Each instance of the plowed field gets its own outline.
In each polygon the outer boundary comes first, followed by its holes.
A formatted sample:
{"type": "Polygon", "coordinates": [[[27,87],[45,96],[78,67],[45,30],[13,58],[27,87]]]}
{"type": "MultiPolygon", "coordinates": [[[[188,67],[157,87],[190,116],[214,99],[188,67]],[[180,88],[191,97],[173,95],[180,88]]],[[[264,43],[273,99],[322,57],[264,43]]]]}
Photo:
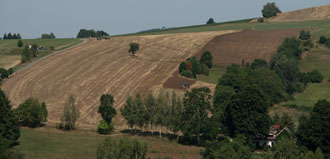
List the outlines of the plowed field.
{"type": "MultiPolygon", "coordinates": [[[[12,105],[16,107],[28,97],[34,97],[46,102],[49,114],[49,124],[53,124],[59,122],[65,102],[71,94],[75,96],[77,105],[80,107],[81,113],[79,121],[79,127],[84,128],[96,127],[100,118],[97,112],[99,101],[99,97],[104,93],[109,93],[113,95],[115,99],[115,107],[118,109],[125,101],[128,95],[133,95],[137,92],[146,93],[152,89],[158,87],[162,87],[163,83],[176,71],[180,62],[195,54],[208,42],[216,36],[232,32],[234,31],[224,31],[220,32],[213,32],[193,33],[166,35],[143,36],[129,37],[117,37],[107,40],[93,40],[72,49],[67,50],[49,57],[20,72],[4,82],[2,88],[6,93],[11,101],[12,105]],[[140,44],[140,49],[137,53],[137,56],[131,56],[128,52],[130,42],[136,42],[140,44]]],[[[118,114],[114,121],[117,129],[124,125],[125,121],[118,114]]]]}
{"type": "Polygon", "coordinates": [[[213,63],[217,65],[226,65],[234,63],[241,64],[243,58],[245,62],[251,62],[256,58],[260,58],[269,61],[272,55],[274,55],[278,47],[283,41],[287,37],[297,37],[301,29],[292,29],[288,30],[276,30],[254,31],[245,31],[228,34],[216,37],[207,44],[196,56],[200,57],[204,51],[211,51],[213,58],[213,63]]]}

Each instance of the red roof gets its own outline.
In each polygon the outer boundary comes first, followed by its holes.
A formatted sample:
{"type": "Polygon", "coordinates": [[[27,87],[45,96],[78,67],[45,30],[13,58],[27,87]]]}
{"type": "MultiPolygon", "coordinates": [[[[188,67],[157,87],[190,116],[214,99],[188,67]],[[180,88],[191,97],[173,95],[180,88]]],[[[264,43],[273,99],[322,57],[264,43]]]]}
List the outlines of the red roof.
{"type": "Polygon", "coordinates": [[[273,128],[278,129],[280,128],[280,125],[273,125],[273,128]]]}

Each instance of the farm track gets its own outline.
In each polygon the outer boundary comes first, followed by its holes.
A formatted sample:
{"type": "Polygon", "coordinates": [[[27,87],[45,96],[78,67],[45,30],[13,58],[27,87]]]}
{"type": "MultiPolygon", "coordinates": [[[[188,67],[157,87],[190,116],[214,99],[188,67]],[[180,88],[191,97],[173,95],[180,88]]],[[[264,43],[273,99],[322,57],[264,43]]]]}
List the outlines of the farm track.
{"type": "MultiPolygon", "coordinates": [[[[6,93],[11,101],[12,105],[16,107],[28,97],[34,97],[46,102],[49,113],[48,122],[50,125],[58,123],[63,112],[63,108],[67,99],[71,94],[75,96],[77,105],[80,107],[81,115],[78,122],[80,128],[96,128],[100,117],[97,111],[99,103],[99,97],[104,93],[109,93],[113,95],[115,99],[115,106],[117,110],[124,104],[127,96],[132,95],[138,92],[144,95],[151,91],[154,87],[161,87],[166,80],[171,77],[176,70],[180,62],[195,54],[207,43],[216,36],[233,32],[235,31],[222,31],[220,32],[186,33],[185,34],[161,35],[130,37],[115,37],[109,40],[90,40],[86,43],[43,59],[14,75],[3,83],[2,88],[6,93]],[[128,51],[130,42],[136,42],[140,44],[140,49],[137,53],[136,57],[129,55],[128,51]]],[[[118,114],[114,120],[114,123],[118,129],[126,128],[125,120],[118,114]]]]}

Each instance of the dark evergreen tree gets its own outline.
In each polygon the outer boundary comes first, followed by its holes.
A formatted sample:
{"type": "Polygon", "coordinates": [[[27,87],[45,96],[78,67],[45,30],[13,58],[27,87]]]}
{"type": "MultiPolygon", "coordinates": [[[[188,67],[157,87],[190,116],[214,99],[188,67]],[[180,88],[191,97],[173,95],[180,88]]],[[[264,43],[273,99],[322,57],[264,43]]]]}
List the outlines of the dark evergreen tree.
{"type": "Polygon", "coordinates": [[[128,52],[131,52],[133,56],[134,54],[135,56],[135,52],[139,50],[139,44],[137,43],[130,43],[130,48],[128,52]]]}
{"type": "Polygon", "coordinates": [[[114,99],[112,95],[108,94],[102,94],[102,96],[100,98],[100,105],[98,111],[98,113],[100,113],[103,119],[104,120],[109,124],[111,124],[112,120],[113,117],[117,114],[115,108],[113,107],[114,99]]]}
{"type": "Polygon", "coordinates": [[[7,39],[7,34],[5,33],[3,37],[4,40],[7,39]]]}
{"type": "Polygon", "coordinates": [[[184,70],[187,70],[187,67],[186,62],[181,62],[179,66],[179,71],[180,75],[184,70]]]}
{"type": "Polygon", "coordinates": [[[213,18],[210,18],[207,22],[206,24],[214,24],[215,22],[213,18]]]}
{"type": "Polygon", "coordinates": [[[17,143],[18,138],[20,137],[20,133],[19,126],[18,122],[14,115],[13,111],[12,113],[10,102],[3,91],[0,89],[0,135],[0,149],[7,149],[13,146],[17,143]]]}
{"type": "Polygon", "coordinates": [[[7,35],[7,39],[13,39],[13,37],[11,33],[9,32],[7,35]]]}
{"type": "Polygon", "coordinates": [[[23,47],[23,43],[22,40],[18,40],[17,46],[20,48],[23,47]]]}

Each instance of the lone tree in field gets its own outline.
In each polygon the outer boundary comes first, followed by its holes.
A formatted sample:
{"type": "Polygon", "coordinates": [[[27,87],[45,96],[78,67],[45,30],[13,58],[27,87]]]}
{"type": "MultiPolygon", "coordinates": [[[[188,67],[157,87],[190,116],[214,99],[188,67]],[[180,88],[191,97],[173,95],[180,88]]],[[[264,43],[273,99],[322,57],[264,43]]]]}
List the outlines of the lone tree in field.
{"type": "Polygon", "coordinates": [[[265,5],[264,6],[262,10],[262,13],[263,17],[268,18],[272,17],[277,15],[277,13],[281,13],[280,9],[278,8],[274,2],[272,3],[268,3],[265,5]]]}
{"type": "Polygon", "coordinates": [[[112,119],[117,113],[115,109],[113,107],[114,99],[112,95],[108,94],[103,94],[100,99],[100,103],[101,103],[97,112],[101,114],[103,120],[101,120],[98,128],[98,132],[101,134],[107,134],[113,131],[112,119]]]}
{"type": "Polygon", "coordinates": [[[207,22],[207,24],[214,24],[216,22],[212,19],[214,18],[210,18],[207,22]]]}
{"type": "Polygon", "coordinates": [[[67,103],[65,105],[63,114],[61,118],[61,124],[60,122],[59,127],[60,129],[69,130],[74,130],[76,127],[76,122],[78,119],[80,115],[80,113],[79,109],[76,105],[74,96],[71,95],[68,99],[67,103]]]}
{"type": "Polygon", "coordinates": [[[213,64],[212,59],[213,61],[213,57],[209,51],[205,51],[202,55],[200,59],[200,63],[202,64],[206,64],[204,65],[208,66],[209,69],[212,68],[213,64]]]}
{"type": "Polygon", "coordinates": [[[17,45],[19,48],[23,47],[23,43],[22,40],[19,40],[17,44],[17,45]]]}
{"type": "Polygon", "coordinates": [[[130,47],[129,52],[133,53],[131,54],[134,55],[135,55],[135,52],[139,50],[139,44],[137,43],[130,43],[130,47]]]}

